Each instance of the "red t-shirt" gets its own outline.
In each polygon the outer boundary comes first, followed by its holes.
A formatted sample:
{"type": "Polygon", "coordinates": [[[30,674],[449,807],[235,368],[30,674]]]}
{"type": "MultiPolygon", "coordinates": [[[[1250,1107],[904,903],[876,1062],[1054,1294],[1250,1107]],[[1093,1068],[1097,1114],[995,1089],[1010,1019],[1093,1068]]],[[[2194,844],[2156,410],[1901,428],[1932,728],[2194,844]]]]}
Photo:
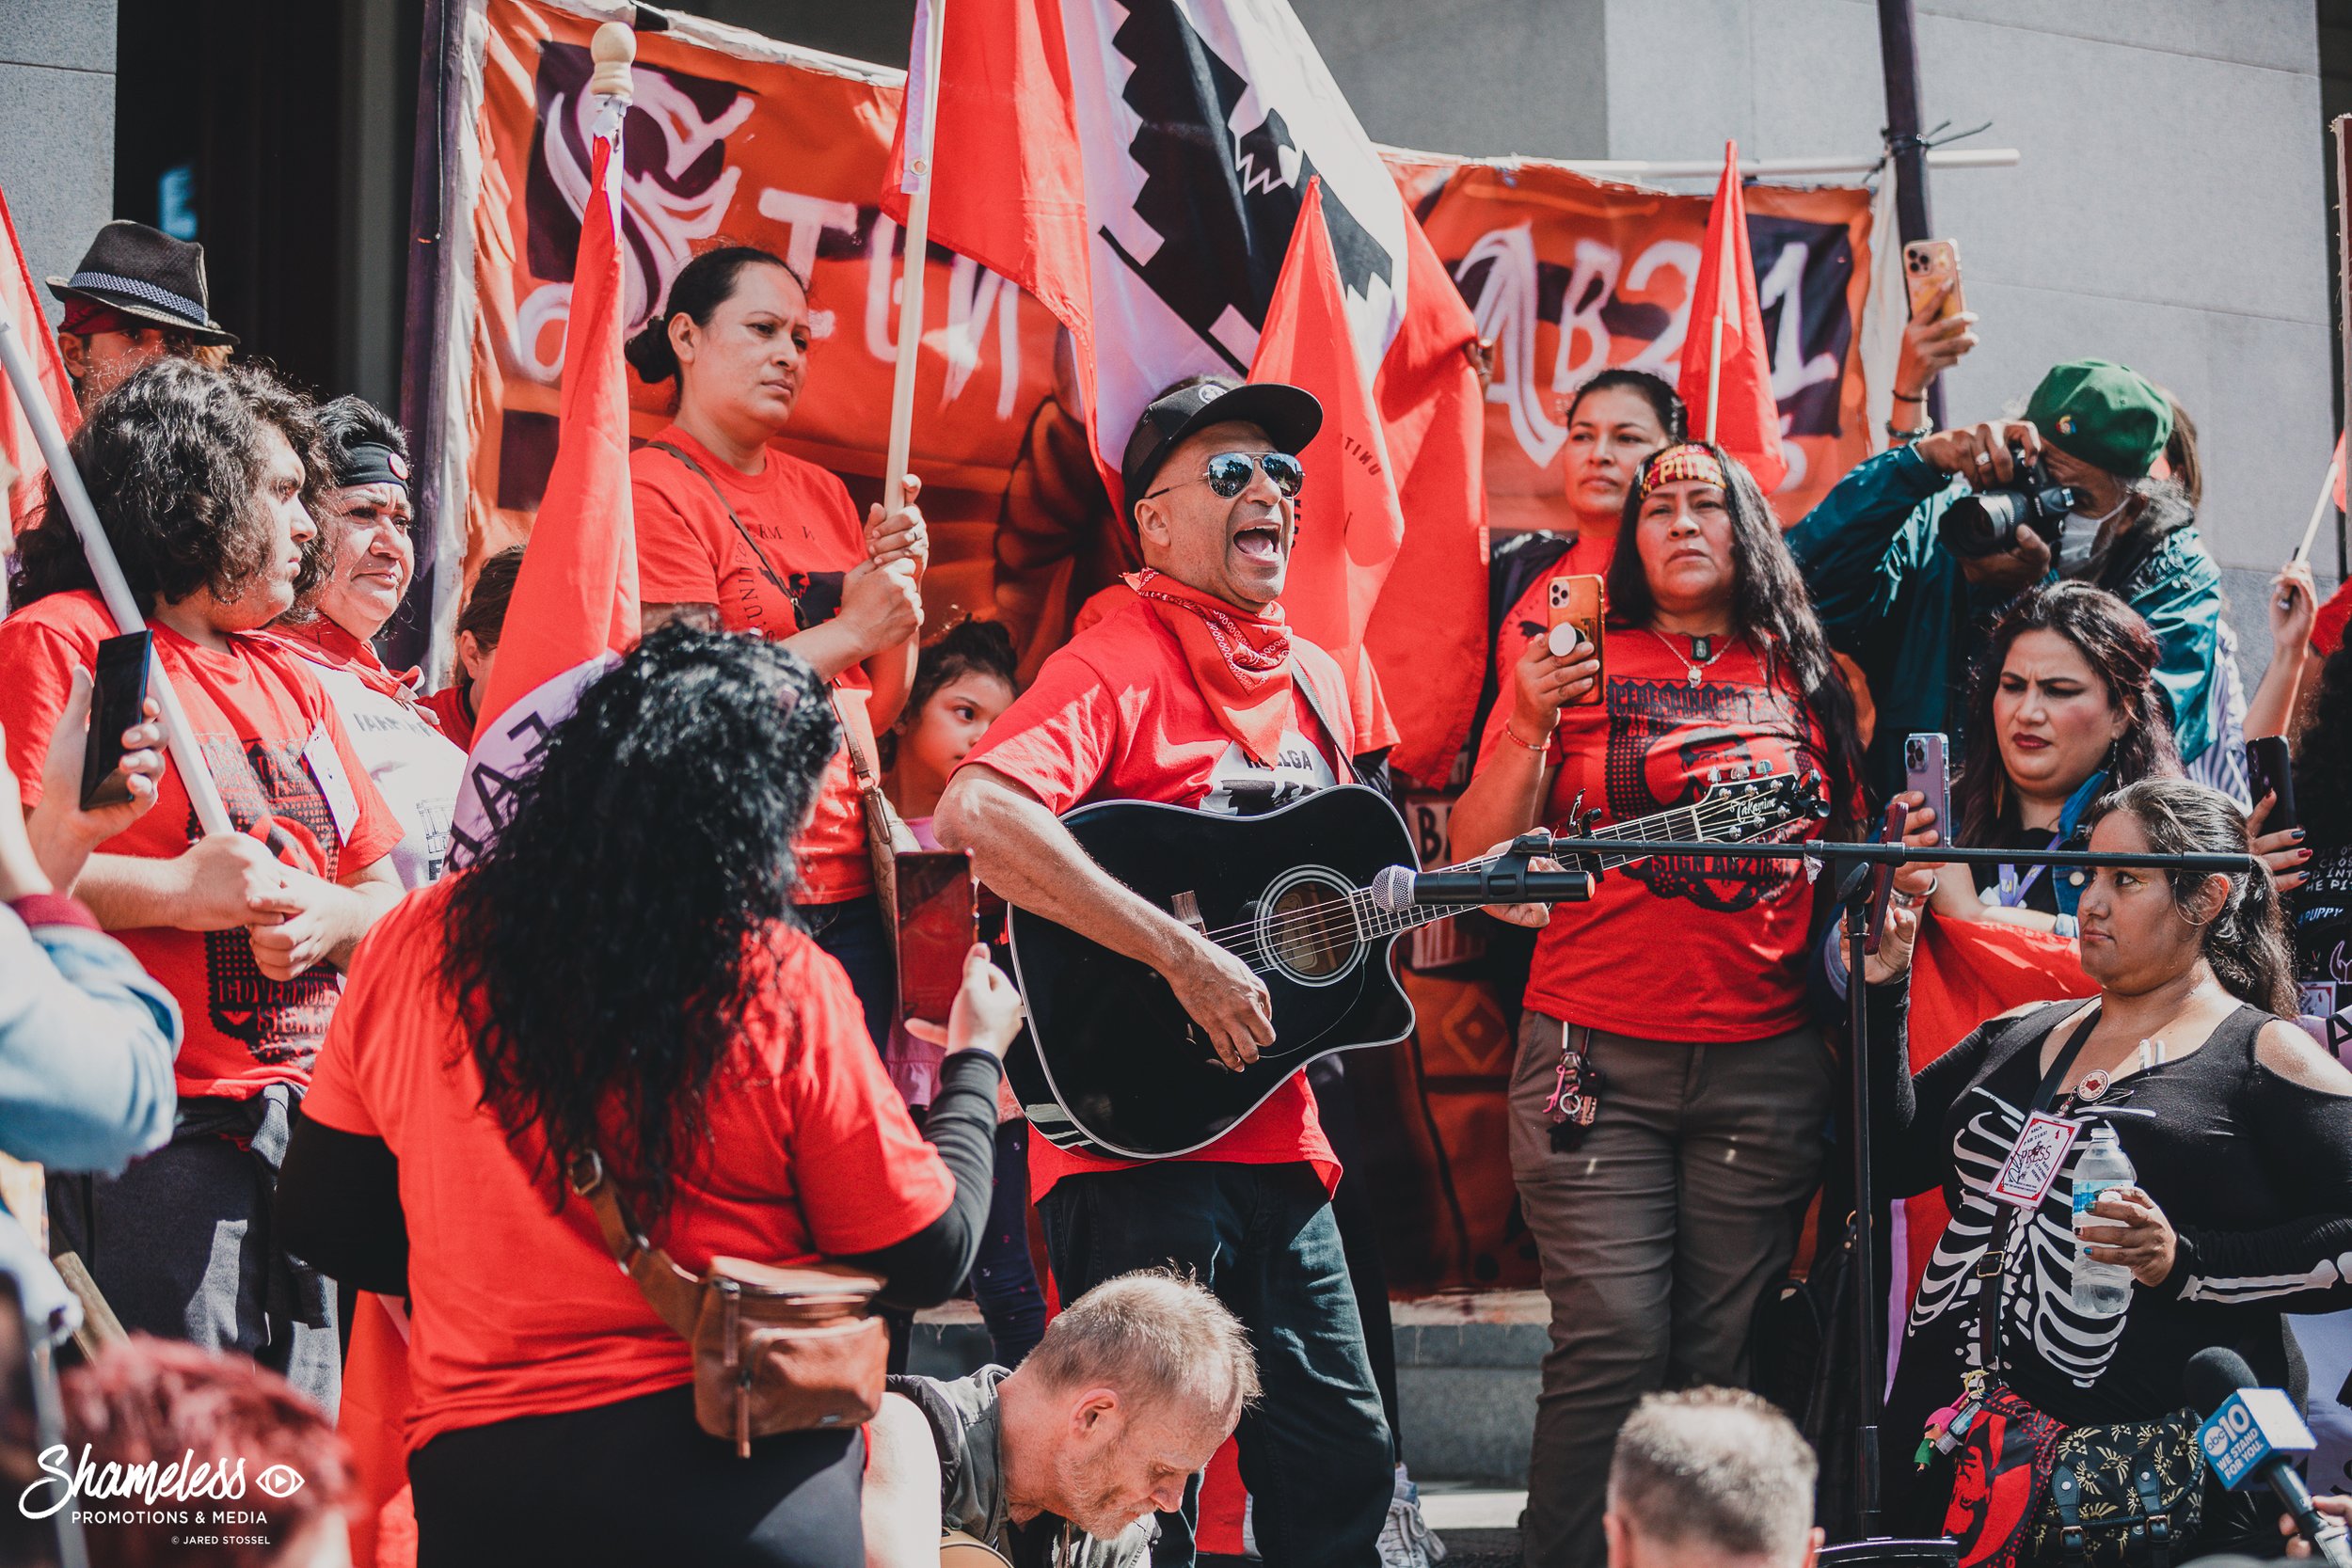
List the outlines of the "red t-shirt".
{"type": "MultiPolygon", "coordinates": [[[[533,1131],[511,1138],[481,1101],[482,1077],[440,974],[447,899],[462,872],[411,896],[372,932],[361,949],[303,1108],[309,1117],[346,1132],[381,1138],[399,1160],[399,1191],[407,1221],[412,1323],[407,1441],[412,1449],[445,1431],[595,1406],[691,1382],[689,1346],[660,1320],[603,1246],[589,1205],[567,1195],[560,1212],[530,1175],[545,1146],[533,1131]]],[[[703,1101],[708,1141],[679,1179],[670,1210],[654,1237],[683,1268],[699,1273],[715,1255],[784,1265],[881,1250],[934,1223],[952,1201],[955,1179],[914,1127],[886,1076],[845,974],[803,933],[777,932],[772,970],[751,984],[739,1033],[703,1101]]]]}
{"type": "MultiPolygon", "coordinates": [[[[159,670],[170,679],[235,825],[248,831],[268,816],[276,820],[271,845],[287,863],[335,882],[377,862],[401,840],[403,828],[372,782],[313,670],[297,652],[267,636],[234,636],[230,652],[209,650],[153,622],[151,626],[159,670]],[[339,844],[331,806],[304,758],[305,746],[321,731],[331,740],[358,808],[347,838],[339,844]]],[[[113,933],[180,1004],[186,1031],[175,1063],[180,1095],[249,1098],[273,1082],[304,1084],[342,988],[338,972],[323,964],[282,985],[261,974],[244,927],[206,933],[153,927],[113,933]]],[[[0,723],[6,726],[8,759],[28,809],[39,801],[43,753],[70,694],[73,667],[94,668],[95,649],[116,627],[95,594],[79,592],[48,595],[0,622],[0,723]]],[[[100,849],[109,854],[169,860],[183,852],[201,834],[179,769],[167,766],[156,804],[100,849]]]]}
{"type": "MultiPolygon", "coordinates": [[[[1701,862],[1651,860],[1608,870],[1589,902],[1558,905],[1537,940],[1525,1005],[1568,1022],[1640,1038],[1723,1042],[1765,1038],[1797,1028],[1807,1018],[1803,972],[1814,899],[1799,862],[1701,862]]],[[[1769,686],[1752,643],[1743,638],[1724,648],[1696,688],[1688,683],[1690,643],[1612,620],[1606,633],[1606,704],[1564,707],[1549,755],[1559,766],[1545,809],[1548,825],[1563,828],[1580,791],[1604,825],[1648,816],[1701,798],[1709,768],[1767,763],[1772,772],[1829,775],[1823,733],[1783,679],[1769,686]]],[[[1512,705],[1499,701],[1481,745],[1482,763],[1510,742],[1499,735],[1512,705]]],[[[1783,835],[1793,841],[1819,836],[1820,824],[1810,819],[1783,835]]]]}
{"type": "Polygon", "coordinates": [[[462,750],[469,752],[472,740],[473,721],[466,705],[464,685],[453,684],[443,689],[420,698],[419,705],[433,716],[444,736],[462,750]]]}
{"type": "MultiPolygon", "coordinates": [[[[1146,602],[1132,597],[1047,657],[1032,686],[995,722],[964,764],[982,763],[1032,790],[1057,815],[1096,800],[1135,800],[1227,811],[1232,783],[1274,774],[1321,788],[1338,782],[1340,760],[1307,698],[1294,690],[1294,715],[1276,770],[1260,768],[1230,736],[1200,694],[1178,641],[1146,602]]],[[[1173,1158],[1254,1164],[1309,1161],[1334,1186],[1341,1168],[1319,1124],[1314,1098],[1303,1076],[1294,1076],[1241,1122],[1205,1148],[1173,1158]]],[[[1332,724],[1352,735],[1346,683],[1331,656],[1294,635],[1293,653],[1332,724]]],[[[1040,1196],[1064,1176],[1124,1168],[1137,1164],[1062,1150],[1042,1138],[1031,1138],[1032,1190],[1040,1196]]]]}
{"type": "MultiPolygon", "coordinates": [[[[673,424],[653,437],[691,454],[721,489],[785,586],[773,583],[707,482],[670,453],[641,446],[630,457],[641,601],[715,604],[724,628],[784,639],[832,618],[839,610],[844,576],[866,557],[862,525],[845,485],[830,471],[770,446],[763,473],[746,477],[673,424]]],[[[845,746],[831,761],[806,832],[798,844],[802,902],[836,902],[872,893],[872,875],[862,804],[845,746]]],[[[843,724],[856,727],[870,764],[874,757],[867,712],[871,682],[854,664],[835,678],[832,689],[843,724]]]]}

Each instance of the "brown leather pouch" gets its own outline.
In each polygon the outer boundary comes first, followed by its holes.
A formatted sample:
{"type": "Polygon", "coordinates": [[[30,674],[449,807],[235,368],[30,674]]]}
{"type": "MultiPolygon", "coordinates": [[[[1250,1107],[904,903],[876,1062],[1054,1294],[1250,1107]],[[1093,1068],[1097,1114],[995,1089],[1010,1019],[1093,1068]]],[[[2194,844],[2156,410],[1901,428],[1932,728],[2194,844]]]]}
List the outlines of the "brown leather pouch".
{"type": "Polygon", "coordinates": [[[871,1419],[882,1405],[888,1354],[888,1327],[869,1310],[884,1281],[846,1267],[830,1264],[778,1266],[720,1257],[700,1278],[688,1273],[636,1227],[594,1152],[573,1165],[569,1183],[594,1211],[604,1243],[656,1312],[692,1350],[696,1422],[707,1433],[734,1440],[739,1457],[748,1457],[753,1437],[857,1425],[871,1419]]]}

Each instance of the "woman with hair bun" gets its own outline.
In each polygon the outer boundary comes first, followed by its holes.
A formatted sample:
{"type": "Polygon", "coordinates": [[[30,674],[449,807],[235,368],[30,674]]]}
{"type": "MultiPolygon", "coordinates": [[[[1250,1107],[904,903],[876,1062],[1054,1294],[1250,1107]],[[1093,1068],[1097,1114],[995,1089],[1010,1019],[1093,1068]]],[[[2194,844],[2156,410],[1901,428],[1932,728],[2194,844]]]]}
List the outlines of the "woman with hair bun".
{"type": "Polygon", "coordinates": [[[799,847],[801,914],[818,943],[849,972],[876,1040],[888,1037],[896,995],[892,936],[875,895],[862,784],[877,780],[875,736],[898,717],[913,677],[921,616],[919,584],[930,548],[912,475],[897,510],[872,505],[862,527],[846,486],[833,473],[774,446],[803,389],[811,335],[807,284],[783,259],[754,246],[727,245],[694,257],[672,282],[664,308],[626,345],[628,362],[647,383],[675,382],[674,421],[630,455],[641,596],[647,631],[673,618],[775,640],[809,662],[826,682],[845,733],[799,847]]]}

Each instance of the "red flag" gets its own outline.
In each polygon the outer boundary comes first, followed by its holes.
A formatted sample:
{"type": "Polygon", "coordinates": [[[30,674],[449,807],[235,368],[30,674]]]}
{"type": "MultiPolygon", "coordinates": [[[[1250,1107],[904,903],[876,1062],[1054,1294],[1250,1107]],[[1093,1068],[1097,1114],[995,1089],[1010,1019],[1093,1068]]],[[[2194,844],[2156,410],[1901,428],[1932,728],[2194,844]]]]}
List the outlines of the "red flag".
{"type": "Polygon", "coordinates": [[[1780,416],[1771,386],[1769,348],[1763,330],[1735,142],[1727,142],[1724,167],[1711,206],[1681,355],[1678,391],[1688,406],[1692,432],[1717,443],[1748,467],[1767,495],[1776,489],[1788,471],[1780,438],[1780,416]]]}
{"type": "MultiPolygon", "coordinates": [[[[1273,260],[1294,251],[1310,177],[1316,177],[1341,309],[1381,429],[1403,531],[1385,572],[1399,593],[1363,601],[1385,586],[1370,555],[1355,574],[1308,567],[1316,641],[1343,620],[1362,638],[1404,736],[1391,760],[1416,778],[1442,779],[1465,733],[1483,671],[1485,516],[1476,381],[1462,349],[1476,337],[1469,312],[1297,19],[1280,0],[1193,0],[1185,6],[1126,7],[1112,0],[958,0],[946,10],[929,173],[931,239],[1011,278],[1047,305],[1073,334],[1094,452],[1117,503],[1117,460],[1141,410],[1164,387],[1196,372],[1243,376],[1260,358],[1281,276],[1273,260]]],[[[1359,546],[1352,514],[1313,546],[1359,546]]],[[[896,178],[881,195],[883,210],[904,216],[908,197],[896,178]]],[[[906,167],[905,123],[893,167],[906,167]]]]}
{"type": "MultiPolygon", "coordinates": [[[[24,256],[4,196],[0,196],[0,235],[4,235],[8,252],[0,261],[0,314],[13,325],[63,434],[70,436],[79,425],[79,407],[24,256]]],[[[10,533],[30,525],[40,510],[47,467],[23,410],[17,406],[12,390],[0,382],[0,402],[6,402],[6,415],[0,418],[0,487],[7,488],[10,533]]]]}
{"type": "Polygon", "coordinates": [[[566,326],[557,454],[516,580],[497,659],[485,697],[452,832],[453,864],[469,862],[501,823],[506,784],[535,754],[544,733],[570,711],[580,692],[639,639],[640,626],[628,455],[628,408],[623,356],[625,280],[618,233],[618,110],[604,115],[596,136],[590,194],[582,220],[566,326]]]}
{"type": "Polygon", "coordinates": [[[1299,499],[1299,529],[1281,601],[1289,625],[1337,657],[1343,671],[1351,667],[1405,531],[1382,426],[1373,408],[1371,387],[1359,360],[1341,278],[1323,215],[1321,182],[1311,180],[1251,368],[1250,380],[1293,384],[1314,393],[1324,407],[1322,430],[1301,454],[1311,482],[1299,499]]]}

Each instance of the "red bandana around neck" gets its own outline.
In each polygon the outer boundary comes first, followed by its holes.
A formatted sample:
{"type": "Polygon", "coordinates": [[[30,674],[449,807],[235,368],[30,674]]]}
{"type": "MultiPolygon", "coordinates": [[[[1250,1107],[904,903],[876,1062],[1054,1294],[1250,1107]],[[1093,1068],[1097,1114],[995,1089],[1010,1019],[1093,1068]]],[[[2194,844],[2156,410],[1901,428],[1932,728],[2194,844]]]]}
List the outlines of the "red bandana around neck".
{"type": "Polygon", "coordinates": [[[1257,617],[1201,593],[1163,573],[1148,568],[1123,578],[1178,639],[1198,687],[1222,725],[1260,767],[1273,767],[1293,715],[1290,638],[1279,604],[1269,605],[1266,614],[1257,617]]]}
{"type": "Polygon", "coordinates": [[[395,673],[386,667],[371,642],[348,631],[322,614],[303,623],[278,623],[269,628],[276,636],[314,648],[338,667],[357,675],[367,688],[407,705],[416,704],[416,688],[421,684],[421,672],[416,668],[395,673]]]}

